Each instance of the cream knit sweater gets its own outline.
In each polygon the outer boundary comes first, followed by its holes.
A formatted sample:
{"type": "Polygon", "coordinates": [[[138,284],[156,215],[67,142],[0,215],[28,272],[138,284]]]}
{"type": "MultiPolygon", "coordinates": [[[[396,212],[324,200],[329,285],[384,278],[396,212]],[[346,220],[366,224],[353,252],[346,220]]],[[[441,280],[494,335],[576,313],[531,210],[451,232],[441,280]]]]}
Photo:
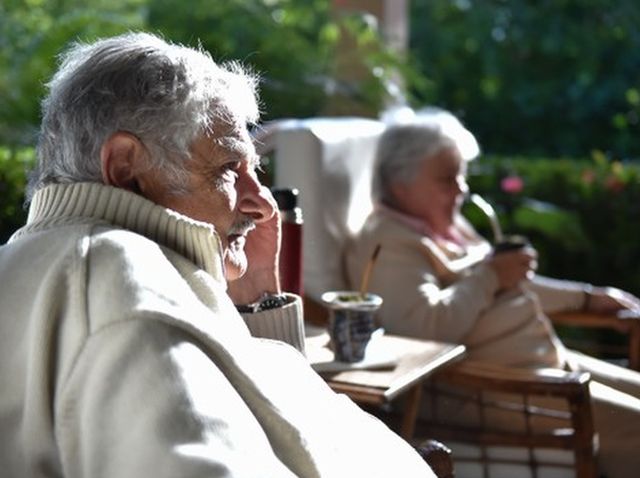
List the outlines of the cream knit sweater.
{"type": "MultiPolygon", "coordinates": [[[[212,227],[156,205],[130,192],[96,184],[52,185],[37,192],[30,208],[28,223],[0,251],[0,386],[0,460],[3,477],[144,477],[391,476],[401,470],[402,476],[433,476],[415,451],[378,421],[364,413],[344,397],[334,394],[309,366],[302,354],[282,341],[253,337],[226,293],[219,241],[212,227]]],[[[302,346],[299,300],[287,306],[249,318],[249,326],[263,334],[302,346]]]]}
{"type": "MultiPolygon", "coordinates": [[[[557,337],[545,313],[553,311],[575,309],[581,306],[583,299],[582,284],[539,277],[508,293],[497,295],[498,285],[495,273],[481,262],[463,269],[454,279],[446,277],[433,266],[432,253],[437,246],[427,237],[413,230],[386,209],[380,209],[371,214],[357,238],[350,244],[346,256],[346,267],[351,285],[356,284],[375,246],[380,243],[381,248],[370,283],[370,290],[382,296],[384,300],[379,317],[386,332],[467,345],[467,359],[525,368],[548,367],[561,367],[565,365],[565,349],[557,337]]],[[[478,235],[478,248],[484,242],[478,235]]]]}

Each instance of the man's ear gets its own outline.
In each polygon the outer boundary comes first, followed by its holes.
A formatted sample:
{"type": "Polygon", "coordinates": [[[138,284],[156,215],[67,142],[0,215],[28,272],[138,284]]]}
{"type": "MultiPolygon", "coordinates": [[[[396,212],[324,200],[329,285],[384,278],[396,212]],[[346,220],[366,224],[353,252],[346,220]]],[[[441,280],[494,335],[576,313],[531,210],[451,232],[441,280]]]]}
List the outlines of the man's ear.
{"type": "Polygon", "coordinates": [[[129,133],[119,131],[110,136],[102,146],[100,153],[101,169],[103,182],[106,184],[138,193],[140,191],[139,182],[140,171],[144,170],[147,163],[147,157],[148,153],[145,147],[137,137],[129,133]]]}

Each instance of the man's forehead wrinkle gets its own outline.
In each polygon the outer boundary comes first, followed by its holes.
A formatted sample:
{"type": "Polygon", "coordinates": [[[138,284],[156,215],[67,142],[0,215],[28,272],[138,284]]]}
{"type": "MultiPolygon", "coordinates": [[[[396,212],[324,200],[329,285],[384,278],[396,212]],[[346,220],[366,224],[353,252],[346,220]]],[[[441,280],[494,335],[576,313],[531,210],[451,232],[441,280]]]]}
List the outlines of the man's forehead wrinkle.
{"type": "Polygon", "coordinates": [[[201,142],[195,146],[192,151],[193,155],[191,159],[191,163],[192,167],[197,166],[204,167],[209,166],[213,163],[217,163],[219,160],[220,152],[215,144],[208,142],[201,142]],[[195,159],[199,157],[199,160],[195,159]]]}

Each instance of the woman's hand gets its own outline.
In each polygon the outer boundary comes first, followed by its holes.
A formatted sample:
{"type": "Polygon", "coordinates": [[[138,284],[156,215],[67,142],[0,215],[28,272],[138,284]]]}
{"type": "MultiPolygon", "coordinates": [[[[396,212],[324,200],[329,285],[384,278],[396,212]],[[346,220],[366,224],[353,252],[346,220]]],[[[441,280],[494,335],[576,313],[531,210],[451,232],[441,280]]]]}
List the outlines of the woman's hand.
{"type": "Polygon", "coordinates": [[[501,290],[509,289],[515,287],[523,281],[532,278],[537,268],[537,252],[531,247],[528,246],[523,248],[495,253],[487,257],[488,264],[495,272],[498,278],[499,285],[501,290]]]}
{"type": "Polygon", "coordinates": [[[629,293],[614,287],[590,287],[585,293],[585,297],[584,310],[591,312],[604,314],[617,312],[621,310],[631,310],[640,311],[640,299],[629,293]]]}

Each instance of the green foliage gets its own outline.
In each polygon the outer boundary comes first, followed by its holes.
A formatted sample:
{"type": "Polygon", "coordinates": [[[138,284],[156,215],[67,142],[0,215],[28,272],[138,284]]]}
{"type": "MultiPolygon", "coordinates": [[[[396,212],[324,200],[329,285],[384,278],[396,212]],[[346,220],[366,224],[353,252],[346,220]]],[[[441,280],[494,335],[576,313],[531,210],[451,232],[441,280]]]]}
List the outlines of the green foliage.
{"type": "Polygon", "coordinates": [[[191,0],[187,9],[180,0],[150,0],[148,22],[150,30],[162,32],[167,38],[186,44],[194,45],[201,43],[204,48],[210,51],[216,60],[240,60],[253,66],[264,75],[262,87],[262,98],[268,113],[274,117],[299,116],[313,110],[324,94],[321,78],[325,72],[329,46],[335,41],[335,33],[326,27],[328,20],[328,3],[323,1],[298,2],[284,1],[231,0],[223,2],[213,2],[206,0],[191,0]]]}
{"type": "Polygon", "coordinates": [[[191,0],[188,8],[184,8],[182,0],[150,0],[148,4],[148,28],[162,33],[172,40],[191,45],[200,44],[218,60],[238,59],[253,66],[262,76],[261,93],[265,120],[289,117],[308,117],[322,114],[329,98],[338,92],[377,114],[386,94],[385,83],[392,68],[403,64],[386,51],[376,30],[367,20],[368,16],[357,13],[339,18],[332,17],[329,0],[311,0],[303,2],[292,0],[228,0],[224,2],[212,2],[208,0],[191,0]],[[342,82],[335,74],[337,51],[345,34],[349,35],[355,40],[353,54],[360,55],[356,59],[366,70],[362,78],[353,78],[348,82],[342,82]]]}
{"type": "MultiPolygon", "coordinates": [[[[496,208],[505,232],[528,236],[539,252],[540,273],[554,277],[589,281],[596,284],[617,286],[640,295],[640,248],[636,245],[640,233],[640,163],[610,161],[600,152],[594,151],[591,158],[584,160],[531,158],[504,156],[483,157],[471,164],[469,181],[471,190],[483,196],[496,208]],[[513,188],[513,183],[520,184],[521,188],[513,188]]],[[[487,219],[468,206],[470,220],[490,238],[487,219]]]]}
{"type": "Polygon", "coordinates": [[[52,2],[41,0],[4,0],[0,4],[0,73],[0,144],[19,145],[33,144],[39,120],[39,102],[44,93],[44,86],[54,71],[57,56],[71,40],[89,40],[122,32],[142,26],[143,18],[143,0],[95,0],[89,3],[78,0],[59,0],[52,2]]]}
{"type": "Polygon", "coordinates": [[[565,250],[580,250],[586,246],[585,232],[578,217],[574,213],[562,209],[552,204],[530,199],[523,199],[522,203],[512,211],[511,221],[514,227],[524,231],[529,231],[545,238],[553,243],[555,247],[565,250]]]}
{"type": "Polygon", "coordinates": [[[328,99],[338,91],[376,114],[382,105],[391,71],[397,67],[407,71],[401,59],[396,59],[383,45],[377,29],[369,20],[370,16],[357,12],[338,18],[332,17],[329,0],[227,0],[223,2],[192,0],[186,4],[181,0],[57,0],[52,2],[41,0],[4,0],[0,5],[0,99],[0,144],[33,144],[39,121],[39,102],[44,93],[44,86],[55,70],[57,55],[73,40],[87,41],[132,30],[155,31],[169,40],[191,45],[201,44],[218,60],[240,60],[253,66],[263,77],[261,94],[265,119],[314,116],[322,113],[328,99]],[[357,61],[361,62],[365,71],[363,76],[342,81],[335,76],[336,54],[345,32],[351,35],[355,42],[357,61]]]}
{"type": "Polygon", "coordinates": [[[579,157],[596,148],[606,150],[616,157],[637,158],[640,154],[640,37],[637,26],[640,21],[640,4],[634,0],[609,1],[605,0],[514,0],[507,2],[500,0],[477,1],[469,0],[412,0],[411,49],[420,70],[427,79],[416,93],[418,103],[436,104],[458,113],[478,136],[485,150],[498,154],[542,155],[550,157],[565,155],[579,157]]]}
{"type": "Polygon", "coordinates": [[[16,229],[23,225],[26,219],[26,211],[22,206],[24,202],[24,191],[26,183],[27,172],[33,164],[34,160],[34,152],[33,148],[14,148],[0,147],[0,197],[3,199],[0,203],[0,244],[4,243],[16,229]]]}

